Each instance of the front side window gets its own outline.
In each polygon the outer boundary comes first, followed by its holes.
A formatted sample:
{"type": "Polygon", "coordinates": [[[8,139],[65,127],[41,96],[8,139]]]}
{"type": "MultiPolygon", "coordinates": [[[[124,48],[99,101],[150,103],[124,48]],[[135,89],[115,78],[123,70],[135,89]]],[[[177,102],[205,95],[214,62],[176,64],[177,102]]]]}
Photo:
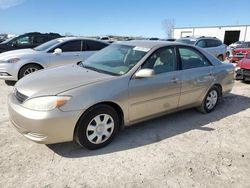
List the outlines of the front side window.
{"type": "Polygon", "coordinates": [[[201,48],[206,48],[206,44],[205,40],[199,40],[196,45],[197,46],[201,48]]]}
{"type": "Polygon", "coordinates": [[[63,51],[61,52],[70,52],[81,51],[81,40],[76,40],[72,41],[66,42],[59,46],[57,47],[59,48],[63,51]]]}
{"type": "Polygon", "coordinates": [[[24,37],[20,37],[15,40],[12,41],[14,42],[12,42],[14,46],[19,46],[32,45],[33,43],[33,35],[32,37],[30,36],[22,36],[24,37]]]}
{"type": "Polygon", "coordinates": [[[177,70],[177,62],[176,58],[175,49],[171,47],[172,48],[168,47],[169,48],[163,48],[159,49],[150,56],[143,65],[141,69],[146,68],[152,69],[156,72],[154,73],[157,74],[169,72],[177,70]]]}
{"type": "Polygon", "coordinates": [[[112,44],[96,53],[89,58],[84,62],[82,64],[83,67],[99,72],[105,73],[113,75],[121,75],[125,74],[137,64],[145,55],[150,49],[147,49],[139,47],[126,45],[116,44],[112,44]]]}
{"type": "Polygon", "coordinates": [[[179,50],[180,57],[181,61],[182,69],[188,69],[202,67],[209,66],[210,64],[206,58],[197,51],[191,48],[180,47],[179,50]]]}

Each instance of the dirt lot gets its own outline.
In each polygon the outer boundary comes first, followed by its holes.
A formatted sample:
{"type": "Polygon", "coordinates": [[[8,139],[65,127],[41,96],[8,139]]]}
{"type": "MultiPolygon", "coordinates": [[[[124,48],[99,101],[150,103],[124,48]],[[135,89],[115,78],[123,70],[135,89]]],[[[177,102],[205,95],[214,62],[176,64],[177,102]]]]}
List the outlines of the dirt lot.
{"type": "Polygon", "coordinates": [[[250,84],[236,82],[232,93],[219,103],[215,111],[209,114],[201,114],[193,109],[187,110],[149,121],[127,128],[118,135],[112,144],[100,150],[90,151],[80,148],[73,142],[47,146],[34,143],[28,140],[18,133],[9,123],[6,101],[8,93],[13,89],[0,80],[0,187],[116,187],[250,187],[250,84]]]}

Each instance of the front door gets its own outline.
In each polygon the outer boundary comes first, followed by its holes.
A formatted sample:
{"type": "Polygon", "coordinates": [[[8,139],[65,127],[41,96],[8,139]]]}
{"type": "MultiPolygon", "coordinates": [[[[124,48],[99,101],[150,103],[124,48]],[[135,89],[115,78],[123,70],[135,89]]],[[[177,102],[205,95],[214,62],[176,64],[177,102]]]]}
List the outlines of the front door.
{"type": "Polygon", "coordinates": [[[154,53],[150,56],[142,66],[141,69],[147,68],[155,70],[155,75],[149,78],[142,78],[140,79],[136,78],[132,78],[129,83],[129,117],[131,122],[142,119],[146,117],[177,108],[180,94],[181,85],[179,81],[180,77],[180,72],[178,71],[176,54],[175,52],[175,48],[168,47],[159,49],[154,53]]]}
{"type": "Polygon", "coordinates": [[[53,53],[53,49],[50,53],[50,66],[59,66],[69,64],[76,63],[82,60],[83,59],[82,54],[81,48],[82,44],[81,45],[81,40],[72,40],[74,41],[69,41],[62,44],[55,48],[60,48],[62,51],[62,53],[53,53]]]}

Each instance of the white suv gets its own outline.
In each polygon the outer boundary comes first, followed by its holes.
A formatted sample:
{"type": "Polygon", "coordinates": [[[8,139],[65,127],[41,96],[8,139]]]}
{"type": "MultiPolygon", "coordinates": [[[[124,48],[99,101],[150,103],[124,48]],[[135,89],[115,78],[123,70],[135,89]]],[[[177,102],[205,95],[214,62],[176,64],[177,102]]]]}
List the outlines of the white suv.
{"type": "Polygon", "coordinates": [[[194,45],[198,47],[203,48],[219,59],[219,60],[224,61],[226,53],[226,45],[225,45],[218,39],[214,37],[207,37],[201,36],[203,37],[186,37],[178,39],[177,42],[179,42],[187,44],[194,45]]]}

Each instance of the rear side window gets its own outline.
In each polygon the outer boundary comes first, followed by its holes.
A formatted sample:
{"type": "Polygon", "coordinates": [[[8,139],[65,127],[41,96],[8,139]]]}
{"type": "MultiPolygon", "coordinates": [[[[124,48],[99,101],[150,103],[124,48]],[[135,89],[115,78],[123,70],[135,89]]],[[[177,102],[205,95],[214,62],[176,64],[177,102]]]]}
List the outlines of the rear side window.
{"type": "Polygon", "coordinates": [[[222,43],[222,42],[218,40],[210,39],[206,39],[207,47],[217,47],[223,44],[222,43]]]}
{"type": "Polygon", "coordinates": [[[102,42],[94,41],[90,40],[86,40],[86,50],[89,51],[97,51],[102,49],[108,45],[102,42]]]}
{"type": "Polygon", "coordinates": [[[181,47],[180,46],[179,51],[181,62],[182,69],[189,69],[201,67],[205,67],[210,65],[210,64],[206,58],[200,53],[196,50],[191,48],[181,47]]]}
{"type": "Polygon", "coordinates": [[[81,51],[81,40],[76,40],[72,41],[66,42],[59,46],[58,49],[59,47],[62,51],[63,52],[68,52],[81,51]]]}

